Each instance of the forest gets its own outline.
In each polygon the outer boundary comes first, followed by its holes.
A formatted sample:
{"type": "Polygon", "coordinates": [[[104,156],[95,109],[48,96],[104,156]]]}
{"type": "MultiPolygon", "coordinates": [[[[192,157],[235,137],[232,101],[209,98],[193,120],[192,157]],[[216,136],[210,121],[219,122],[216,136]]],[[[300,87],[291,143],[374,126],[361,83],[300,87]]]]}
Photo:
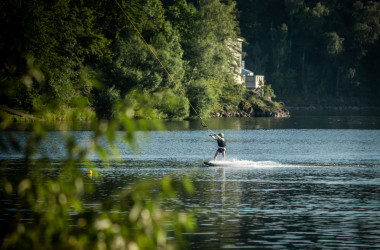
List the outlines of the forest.
{"type": "Polygon", "coordinates": [[[255,0],[236,1],[226,0],[128,0],[120,1],[121,6],[149,45],[156,53],[184,94],[173,83],[119,7],[117,1],[25,0],[0,2],[1,42],[0,95],[1,105],[32,114],[46,114],[47,105],[55,111],[49,115],[56,119],[67,111],[79,105],[88,107],[88,114],[81,114],[83,120],[95,113],[98,118],[112,118],[115,103],[123,99],[134,104],[133,112],[136,117],[146,116],[143,106],[147,102],[154,102],[155,110],[148,115],[160,118],[187,118],[195,115],[187,101],[187,98],[203,118],[214,112],[253,108],[257,111],[282,110],[284,103],[272,102],[271,98],[276,96],[287,105],[377,105],[380,88],[378,83],[379,65],[380,3],[372,1],[353,1],[255,0]],[[234,83],[232,64],[236,65],[230,41],[240,37],[245,40],[244,47],[246,67],[256,73],[265,75],[265,89],[258,94],[234,83]]]}
{"type": "Polygon", "coordinates": [[[231,71],[232,53],[227,43],[228,39],[236,39],[238,35],[238,24],[235,3],[223,3],[218,0],[202,1],[196,6],[183,0],[165,4],[159,0],[140,0],[120,1],[121,6],[141,34],[186,95],[182,95],[176,88],[120,8],[117,1],[80,1],[64,0],[58,1],[40,0],[20,1],[4,1],[0,4],[1,12],[1,26],[6,28],[1,30],[1,66],[0,81],[2,86],[0,96],[3,105],[29,113],[44,113],[47,105],[55,107],[56,113],[63,112],[79,105],[88,106],[100,118],[109,118],[113,116],[114,105],[121,100],[135,103],[134,108],[135,116],[152,116],[160,118],[182,118],[195,115],[187,102],[187,97],[202,117],[207,116],[212,109],[218,108],[218,99],[235,94],[231,71]],[[144,114],[144,102],[154,102],[156,112],[144,114]]]}
{"type": "MultiPolygon", "coordinates": [[[[148,158],[146,162],[132,156],[139,132],[165,129],[162,120],[137,118],[183,119],[197,116],[191,108],[187,100],[194,106],[201,117],[206,117],[213,113],[255,110],[255,112],[276,112],[284,109],[284,103],[271,100],[284,101],[286,105],[355,105],[370,106],[379,105],[379,63],[380,4],[374,1],[356,0],[337,1],[271,0],[107,0],[14,0],[0,2],[0,128],[2,132],[0,143],[0,197],[0,211],[2,224],[0,235],[2,249],[188,249],[186,233],[196,231],[197,218],[209,216],[207,212],[187,198],[196,192],[191,180],[204,172],[180,175],[188,162],[198,158],[191,157],[183,159],[158,157],[148,158]],[[235,85],[233,73],[236,63],[230,43],[238,38],[243,38],[246,67],[256,73],[265,75],[265,85],[259,92],[249,91],[242,85],[235,85]],[[43,121],[30,122],[30,133],[15,131],[17,126],[6,119],[10,109],[47,120],[67,119],[83,130],[81,120],[91,119],[90,133],[65,127],[65,123],[55,123],[50,136],[43,121]],[[164,166],[174,174],[161,177],[153,172],[140,180],[131,176],[132,181],[116,169],[144,170],[140,165],[162,169],[162,159],[176,166],[164,166]],[[111,182],[126,183],[126,187],[118,186],[111,195],[105,195],[106,185],[102,184],[106,168],[117,175],[111,182]],[[127,18],[130,18],[147,43],[167,69],[179,88],[173,83],[127,18]],[[63,135],[55,144],[49,144],[51,134],[63,135]],[[63,157],[56,157],[53,151],[61,152],[63,157]],[[119,4],[128,16],[124,16],[119,4]],[[66,130],[59,134],[54,130],[66,130]]],[[[275,144],[266,139],[264,149],[278,153],[275,144]]],[[[260,141],[248,144],[249,153],[260,153],[254,146],[260,141]]],[[[219,174],[210,169],[212,178],[221,183],[219,174]]],[[[236,221],[237,232],[242,231],[240,222],[236,221]]],[[[284,140],[284,148],[292,141],[284,140]]],[[[200,147],[191,154],[199,154],[200,147]]],[[[312,242],[318,236],[312,233],[312,242]]],[[[180,148],[186,153],[189,148],[180,148]]]]}
{"type": "Polygon", "coordinates": [[[273,0],[269,1],[255,0],[237,1],[241,34],[246,40],[246,45],[244,49],[247,54],[245,61],[248,69],[252,69],[255,73],[264,74],[275,90],[278,97],[288,105],[320,105],[324,106],[345,105],[359,105],[378,106],[380,93],[380,63],[378,59],[380,55],[380,5],[379,1],[355,0],[338,1],[334,0],[273,0]]]}

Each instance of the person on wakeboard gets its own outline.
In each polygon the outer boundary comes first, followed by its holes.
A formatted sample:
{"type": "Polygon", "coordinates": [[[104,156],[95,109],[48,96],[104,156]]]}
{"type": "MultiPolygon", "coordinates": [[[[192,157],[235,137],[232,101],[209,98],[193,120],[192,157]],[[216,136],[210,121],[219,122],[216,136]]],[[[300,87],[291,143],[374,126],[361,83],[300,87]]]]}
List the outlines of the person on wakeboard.
{"type": "Polygon", "coordinates": [[[217,134],[219,135],[213,134],[215,135],[210,135],[215,141],[216,139],[219,148],[217,150],[214,157],[214,161],[216,161],[217,157],[220,154],[218,153],[222,153],[223,157],[223,160],[225,160],[226,146],[226,142],[224,138],[224,134],[222,133],[217,134]]]}

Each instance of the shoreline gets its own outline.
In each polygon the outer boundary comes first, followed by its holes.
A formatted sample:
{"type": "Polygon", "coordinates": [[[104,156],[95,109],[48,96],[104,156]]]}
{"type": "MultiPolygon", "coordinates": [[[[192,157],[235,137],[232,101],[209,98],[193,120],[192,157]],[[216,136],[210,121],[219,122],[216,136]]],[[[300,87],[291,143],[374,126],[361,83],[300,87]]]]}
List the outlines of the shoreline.
{"type": "MultiPolygon", "coordinates": [[[[380,107],[374,106],[332,106],[312,105],[307,106],[288,106],[280,111],[261,111],[263,110],[256,111],[252,109],[248,112],[242,110],[228,111],[223,111],[211,113],[207,118],[260,118],[258,117],[288,118],[291,116],[291,112],[334,112],[338,111],[349,112],[355,112],[355,113],[363,111],[368,112],[375,112],[376,115],[380,114],[380,107]]],[[[60,123],[69,124],[71,119],[59,119],[45,120],[38,118],[33,119],[29,117],[20,117],[20,115],[14,114],[9,114],[7,118],[3,118],[2,123],[8,124],[18,124],[29,125],[34,123],[37,121],[41,121],[45,124],[53,124],[60,123]],[[16,119],[18,117],[21,119],[16,119]]],[[[181,121],[192,120],[192,118],[188,117],[181,119],[159,119],[157,120],[165,121],[172,120],[177,121],[181,121]]],[[[77,122],[84,124],[91,122],[91,120],[85,119],[78,119],[77,122]]],[[[0,127],[0,131],[4,131],[4,129],[0,127]]]]}
{"type": "Polygon", "coordinates": [[[251,118],[259,117],[263,117],[284,118],[289,118],[290,114],[289,110],[284,108],[283,110],[279,111],[259,111],[251,110],[250,112],[246,112],[241,110],[233,111],[224,111],[220,112],[212,113],[207,117],[210,118],[244,118],[253,117],[251,118]]]}
{"type": "Polygon", "coordinates": [[[380,111],[380,107],[374,106],[330,106],[314,105],[311,105],[307,106],[287,106],[286,108],[290,111],[373,111],[380,111]]]}

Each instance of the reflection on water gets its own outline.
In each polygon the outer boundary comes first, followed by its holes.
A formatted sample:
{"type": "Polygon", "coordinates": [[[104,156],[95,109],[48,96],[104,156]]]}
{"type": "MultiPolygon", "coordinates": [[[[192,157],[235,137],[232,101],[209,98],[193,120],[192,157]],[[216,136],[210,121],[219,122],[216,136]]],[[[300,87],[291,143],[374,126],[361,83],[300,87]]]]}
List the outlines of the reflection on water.
{"type": "MultiPolygon", "coordinates": [[[[202,162],[212,159],[217,144],[207,136],[207,132],[201,128],[198,121],[167,122],[168,132],[137,133],[136,146],[134,151],[120,144],[121,162],[111,164],[108,169],[97,162],[96,154],[91,156],[98,168],[91,178],[87,178],[87,182],[93,182],[98,186],[94,196],[85,198],[86,207],[97,207],[97,200],[111,198],[116,203],[120,199],[115,193],[124,187],[140,180],[159,179],[168,174],[176,176],[188,176],[194,184],[195,192],[194,196],[179,196],[182,203],[177,206],[195,210],[198,226],[195,232],[186,234],[191,249],[247,248],[284,248],[297,249],[302,248],[355,249],[380,248],[380,137],[379,118],[359,117],[340,117],[335,115],[322,117],[278,119],[265,118],[253,119],[213,119],[207,120],[209,126],[216,131],[224,130],[227,142],[227,158],[232,164],[222,167],[207,167],[202,162]]],[[[57,161],[65,156],[64,132],[52,131],[47,134],[49,140],[38,149],[40,156],[49,157],[57,161]]],[[[0,153],[0,160],[11,160],[11,165],[6,170],[11,180],[16,181],[26,174],[20,162],[21,154],[13,151],[0,153]]],[[[0,221],[3,222],[15,212],[12,204],[2,201],[0,221]]],[[[82,146],[90,140],[92,133],[88,131],[74,131],[74,136],[82,146]]],[[[13,132],[14,138],[22,143],[29,136],[29,132],[13,132]]],[[[3,145],[7,145],[7,133],[1,132],[0,137],[3,145]]],[[[87,169],[83,169],[83,175],[87,177],[87,169]]]]}
{"type": "Polygon", "coordinates": [[[200,188],[194,198],[187,202],[193,207],[195,202],[204,210],[203,214],[199,215],[199,227],[195,235],[190,236],[192,240],[196,241],[192,246],[204,248],[278,247],[285,248],[336,248],[343,247],[347,248],[380,247],[380,222],[378,218],[380,214],[380,169],[368,169],[349,167],[279,167],[265,168],[242,169],[224,168],[214,169],[214,182],[208,186],[204,178],[199,178],[196,182],[200,188]]]}
{"type": "MultiPolygon", "coordinates": [[[[376,110],[340,111],[291,111],[291,118],[272,118],[268,117],[246,118],[216,118],[204,119],[208,127],[214,130],[219,130],[228,129],[232,130],[249,129],[380,129],[380,109],[374,109],[376,110]]],[[[67,130],[84,131],[92,129],[92,124],[88,122],[80,122],[73,124],[65,122],[42,123],[47,130],[56,131],[65,131],[67,130]]],[[[201,130],[205,129],[201,125],[198,119],[193,120],[177,121],[163,120],[162,122],[165,126],[166,130],[201,130]]],[[[31,128],[31,123],[15,123],[10,130],[27,131],[31,128]]],[[[155,127],[151,121],[148,121],[149,130],[155,130],[155,127]]],[[[140,126],[136,124],[137,129],[140,126]]]]}
{"type": "MultiPolygon", "coordinates": [[[[214,130],[231,129],[231,130],[250,129],[380,129],[380,115],[378,110],[376,111],[332,111],[328,112],[312,111],[293,111],[290,118],[270,118],[266,117],[252,118],[214,118],[205,120],[208,126],[214,130]]],[[[168,130],[201,130],[203,129],[198,120],[193,120],[191,121],[167,121],[165,124],[168,130]]]]}
{"type": "MultiPolygon", "coordinates": [[[[274,129],[270,130],[223,130],[227,141],[226,160],[242,160],[259,162],[266,161],[272,161],[284,164],[333,165],[375,165],[380,163],[380,130],[317,130],[274,129]]],[[[208,136],[207,131],[202,130],[180,131],[173,131],[162,132],[154,131],[150,133],[137,132],[134,150],[121,143],[119,149],[121,159],[126,160],[138,159],[143,160],[176,160],[185,162],[204,161],[211,160],[217,147],[216,143],[208,136]]],[[[65,143],[66,132],[52,131],[47,133],[47,140],[37,148],[38,157],[48,157],[55,160],[62,159],[66,156],[65,143]]],[[[81,146],[86,147],[92,137],[92,133],[88,131],[72,131],[74,137],[81,146]]],[[[0,159],[17,159],[22,157],[22,151],[7,150],[0,153],[0,159]]],[[[13,138],[23,144],[29,136],[29,132],[18,132],[11,134],[13,138]]],[[[9,133],[0,133],[0,139],[3,145],[11,144],[8,140],[9,133]]],[[[89,155],[91,159],[98,160],[98,155],[89,155]]],[[[119,138],[123,136],[123,132],[119,132],[119,138]]],[[[110,151],[112,150],[104,146],[104,150],[110,151]]]]}
{"type": "MultiPolygon", "coordinates": [[[[97,200],[111,197],[117,204],[119,197],[114,193],[122,188],[139,180],[159,179],[166,175],[187,176],[192,179],[195,189],[195,195],[179,197],[182,201],[181,207],[197,210],[196,217],[198,226],[195,232],[186,234],[191,249],[247,248],[352,248],[380,248],[380,166],[311,166],[284,164],[265,162],[242,166],[218,167],[207,167],[200,161],[193,162],[161,159],[163,160],[131,160],[113,164],[110,168],[99,167],[96,174],[87,182],[96,182],[98,187],[93,197],[86,197],[86,207],[97,207],[97,200]]],[[[24,171],[16,162],[8,169],[14,174],[14,178],[20,178],[24,171]]],[[[8,209],[9,203],[0,209],[2,213],[1,220],[6,216],[12,215],[12,210],[8,209]]],[[[87,175],[86,168],[82,174],[87,175]]]]}
{"type": "MultiPolygon", "coordinates": [[[[112,192],[141,179],[157,179],[169,174],[176,176],[186,175],[192,179],[196,190],[193,196],[180,197],[184,207],[195,210],[198,226],[195,232],[186,234],[190,248],[208,249],[257,247],[262,248],[371,248],[380,248],[380,166],[368,167],[342,166],[315,166],[287,165],[266,162],[243,166],[219,167],[209,167],[202,165],[202,162],[188,163],[173,161],[157,160],[159,161],[125,162],[121,165],[114,165],[110,168],[100,168],[100,177],[93,179],[103,186],[97,194],[97,199],[109,197],[112,192]]],[[[119,199],[114,195],[115,202],[119,199]]]]}

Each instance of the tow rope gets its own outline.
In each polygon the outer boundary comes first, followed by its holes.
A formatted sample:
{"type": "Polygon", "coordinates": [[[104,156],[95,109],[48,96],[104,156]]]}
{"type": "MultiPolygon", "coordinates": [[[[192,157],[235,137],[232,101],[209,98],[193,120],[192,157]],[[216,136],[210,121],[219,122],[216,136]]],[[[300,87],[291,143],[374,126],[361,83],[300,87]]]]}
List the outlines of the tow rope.
{"type": "Polygon", "coordinates": [[[121,6],[117,0],[115,0],[116,4],[117,4],[133,27],[135,31],[139,34],[140,38],[142,39],[156,59],[167,74],[172,82],[174,83],[176,87],[180,92],[186,100],[194,112],[198,117],[202,126],[203,127],[207,128],[209,132],[214,133],[213,131],[209,129],[208,125],[204,121],[186,96],[184,92],[181,88],[176,82],[172,76],[168,71],[157,55],[151,47],[146,41],[142,35],[136,27],[132,21],[126,13],[122,6],[121,6]]]}

